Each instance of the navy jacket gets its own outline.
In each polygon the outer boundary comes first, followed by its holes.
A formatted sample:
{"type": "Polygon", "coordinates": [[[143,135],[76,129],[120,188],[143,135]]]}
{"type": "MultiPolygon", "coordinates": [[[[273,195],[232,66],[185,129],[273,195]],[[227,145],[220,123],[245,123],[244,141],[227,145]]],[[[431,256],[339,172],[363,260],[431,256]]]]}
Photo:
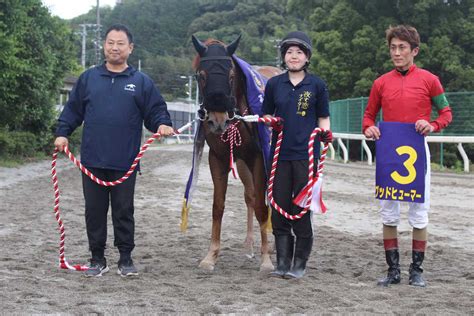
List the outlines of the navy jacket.
{"type": "MultiPolygon", "coordinates": [[[[270,79],[265,88],[265,95],[263,105],[263,113],[283,118],[283,139],[280,151],[279,159],[284,160],[308,160],[308,143],[310,135],[314,128],[317,127],[317,119],[320,117],[329,117],[329,99],[327,87],[323,80],[316,76],[307,73],[304,79],[294,87],[289,78],[288,71],[270,79]]],[[[272,157],[274,151],[277,133],[273,133],[272,148],[272,157]]],[[[314,149],[315,155],[319,155],[319,142],[315,141],[314,149]]]]}
{"type": "Polygon", "coordinates": [[[81,149],[81,161],[84,166],[91,167],[127,171],[139,151],[141,139],[143,122],[148,130],[154,133],[161,124],[172,125],[166,104],[152,80],[146,75],[131,67],[120,73],[109,72],[104,64],[90,69],[82,73],[71,92],[69,99],[58,120],[56,135],[67,137],[80,125],[84,122],[81,149]]]}

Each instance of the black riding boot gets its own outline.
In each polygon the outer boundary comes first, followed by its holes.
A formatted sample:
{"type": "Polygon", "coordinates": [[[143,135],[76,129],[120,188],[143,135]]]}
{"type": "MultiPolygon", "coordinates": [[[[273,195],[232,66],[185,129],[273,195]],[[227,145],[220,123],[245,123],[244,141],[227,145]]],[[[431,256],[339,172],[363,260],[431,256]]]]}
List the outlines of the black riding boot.
{"type": "Polygon", "coordinates": [[[400,279],[401,279],[400,275],[399,254],[399,253],[398,249],[393,249],[385,251],[386,257],[386,261],[389,267],[388,272],[386,277],[378,281],[377,285],[382,286],[387,286],[390,284],[396,284],[400,283],[400,279]]]}
{"type": "Polygon", "coordinates": [[[426,284],[422,276],[423,270],[421,267],[422,264],[424,259],[424,252],[414,251],[412,251],[412,258],[413,262],[410,266],[409,271],[409,284],[415,286],[421,287],[425,287],[427,285],[426,284]]]}
{"type": "Polygon", "coordinates": [[[291,235],[275,235],[275,243],[277,255],[277,268],[268,275],[275,277],[283,277],[290,269],[293,256],[294,242],[294,237],[291,235]]]}
{"type": "Polygon", "coordinates": [[[296,238],[295,254],[293,266],[289,272],[285,274],[285,278],[300,278],[304,276],[307,261],[311,252],[313,243],[313,238],[296,238]]]}

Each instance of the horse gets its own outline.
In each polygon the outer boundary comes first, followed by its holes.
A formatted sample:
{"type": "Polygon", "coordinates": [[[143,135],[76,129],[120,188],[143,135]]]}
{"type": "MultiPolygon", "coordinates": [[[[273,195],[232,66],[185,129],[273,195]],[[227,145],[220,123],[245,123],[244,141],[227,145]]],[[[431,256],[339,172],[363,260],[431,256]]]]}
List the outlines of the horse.
{"type": "MultiPolygon", "coordinates": [[[[236,165],[239,176],[244,186],[244,198],[247,208],[247,235],[245,241],[245,245],[253,256],[253,213],[259,223],[261,239],[261,254],[260,271],[270,271],[274,268],[270,258],[270,249],[267,236],[267,225],[269,221],[269,213],[265,201],[266,179],[263,154],[258,142],[257,123],[246,123],[235,118],[239,115],[243,116],[251,113],[245,94],[245,77],[237,63],[233,60],[232,56],[236,50],[240,40],[240,36],[227,46],[219,40],[211,39],[202,42],[193,35],[192,42],[198,54],[193,61],[193,67],[195,71],[202,103],[198,112],[201,120],[206,142],[209,147],[209,165],[214,187],[213,199],[211,241],[207,255],[199,264],[200,268],[212,271],[217,261],[220,249],[220,240],[222,219],[224,212],[229,173],[231,169],[230,162],[235,157],[236,165]],[[236,134],[241,136],[233,141],[229,137],[236,134]],[[224,141],[230,139],[230,145],[224,141]]],[[[269,66],[259,68],[263,76],[268,77],[281,73],[278,68],[269,66]]]]}

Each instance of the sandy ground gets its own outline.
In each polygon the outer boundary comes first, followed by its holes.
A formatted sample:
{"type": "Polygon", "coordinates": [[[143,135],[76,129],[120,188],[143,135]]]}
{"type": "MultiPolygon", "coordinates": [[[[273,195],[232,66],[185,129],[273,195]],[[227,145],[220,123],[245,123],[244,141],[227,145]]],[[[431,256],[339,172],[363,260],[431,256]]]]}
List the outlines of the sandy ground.
{"type": "MultiPolygon", "coordinates": [[[[236,179],[230,182],[223,225],[221,256],[213,273],[198,270],[198,264],[207,252],[210,237],[212,184],[205,158],[190,217],[190,227],[184,235],[179,229],[181,203],[192,154],[192,145],[166,145],[145,154],[136,190],[136,246],[134,258],[141,275],[134,279],[123,279],[115,274],[118,255],[113,245],[112,225],[110,221],[107,257],[112,271],[101,278],[87,279],[79,272],[59,270],[57,266],[59,237],[52,208],[53,196],[49,174],[49,162],[38,163],[17,169],[0,169],[0,245],[0,281],[1,314],[125,314],[186,313],[303,314],[351,313],[366,314],[379,313],[402,314],[474,314],[474,205],[474,176],[468,175],[432,174],[432,206],[429,242],[424,266],[428,287],[424,289],[409,287],[407,274],[411,253],[411,231],[404,212],[400,233],[402,284],[386,288],[378,288],[375,281],[386,273],[377,205],[373,198],[374,168],[354,163],[347,164],[327,163],[324,195],[329,211],[326,215],[316,217],[316,241],[308,266],[306,277],[299,281],[269,278],[259,272],[259,256],[250,260],[244,255],[245,221],[246,213],[242,197],[243,187],[236,179]]],[[[59,163],[62,213],[66,229],[66,257],[74,264],[88,262],[88,253],[83,214],[83,202],[79,171],[63,158],[59,163]]]]}

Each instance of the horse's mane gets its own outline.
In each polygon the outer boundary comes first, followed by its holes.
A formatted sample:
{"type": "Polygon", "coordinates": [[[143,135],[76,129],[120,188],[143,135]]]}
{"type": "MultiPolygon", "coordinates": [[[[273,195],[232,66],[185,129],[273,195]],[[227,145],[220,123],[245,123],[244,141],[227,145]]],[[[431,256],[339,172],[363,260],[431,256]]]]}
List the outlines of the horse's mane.
{"type": "MultiPolygon", "coordinates": [[[[207,46],[214,44],[217,44],[225,46],[225,45],[223,42],[216,39],[210,38],[209,38],[203,43],[207,46]]],[[[197,70],[198,67],[200,62],[200,57],[197,53],[193,60],[192,65],[193,70],[197,70]]]]}

